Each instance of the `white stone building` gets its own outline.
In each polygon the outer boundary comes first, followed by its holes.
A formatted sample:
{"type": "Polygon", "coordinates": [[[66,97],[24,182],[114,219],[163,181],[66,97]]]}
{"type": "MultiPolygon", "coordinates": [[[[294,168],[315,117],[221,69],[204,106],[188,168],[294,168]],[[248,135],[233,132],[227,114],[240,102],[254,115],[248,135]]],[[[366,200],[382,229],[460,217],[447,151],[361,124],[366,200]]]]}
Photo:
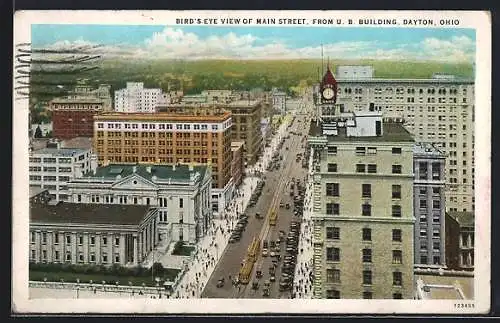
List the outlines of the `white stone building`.
{"type": "Polygon", "coordinates": [[[76,177],[80,176],[84,173],[89,172],[97,166],[96,161],[92,163],[92,153],[91,149],[73,148],[43,148],[36,150],[30,152],[29,167],[29,182],[31,186],[48,189],[51,197],[51,198],[57,201],[70,201],[68,187],[68,182],[76,177]]]}
{"type": "Polygon", "coordinates": [[[272,94],[272,104],[273,110],[280,111],[283,115],[286,111],[287,99],[286,94],[285,92],[279,91],[275,89],[273,89],[272,94]]]}
{"type": "Polygon", "coordinates": [[[113,164],[97,168],[95,172],[89,172],[82,177],[75,179],[68,184],[72,203],[95,204],[147,205],[158,209],[158,229],[155,233],[160,244],[165,247],[176,241],[185,241],[189,243],[196,243],[208,230],[212,216],[210,204],[211,200],[211,168],[206,166],[171,165],[137,164],[113,164]]]}
{"type": "Polygon", "coordinates": [[[127,82],[126,88],[115,91],[114,98],[115,98],[114,107],[116,112],[138,113],[155,113],[157,105],[165,100],[162,90],[158,88],[144,88],[144,84],[141,82],[127,82]]]}

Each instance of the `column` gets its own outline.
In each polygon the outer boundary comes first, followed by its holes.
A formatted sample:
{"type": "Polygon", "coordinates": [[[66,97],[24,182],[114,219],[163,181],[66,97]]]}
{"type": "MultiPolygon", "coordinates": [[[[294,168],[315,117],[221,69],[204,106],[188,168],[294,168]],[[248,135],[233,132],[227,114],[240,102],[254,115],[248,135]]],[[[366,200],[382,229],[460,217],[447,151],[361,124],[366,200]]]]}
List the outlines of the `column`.
{"type": "Polygon", "coordinates": [[[77,244],[78,246],[77,236],[76,232],[72,232],[71,235],[71,262],[72,264],[76,264],[77,262],[77,244]]]}
{"type": "Polygon", "coordinates": [[[127,264],[126,253],[126,241],[125,236],[122,232],[119,237],[120,241],[119,251],[120,259],[120,263],[121,265],[125,265],[127,264]]]}
{"type": "Polygon", "coordinates": [[[35,260],[34,258],[35,263],[36,263],[40,262],[41,258],[41,232],[38,230],[37,229],[35,236],[35,260]]]}
{"type": "Polygon", "coordinates": [[[84,263],[90,263],[89,250],[89,232],[84,232],[83,235],[83,247],[82,245],[83,251],[84,263]]]}
{"type": "Polygon", "coordinates": [[[95,236],[95,249],[96,265],[98,265],[102,263],[101,246],[101,240],[102,238],[100,233],[96,231],[95,236]]]}
{"type": "Polygon", "coordinates": [[[111,234],[107,234],[108,240],[108,263],[113,264],[114,264],[114,253],[113,255],[114,236],[111,234]]]}
{"type": "Polygon", "coordinates": [[[137,236],[138,235],[134,234],[133,239],[133,253],[134,251],[133,257],[133,261],[134,265],[137,265],[139,263],[138,254],[137,236]]]}
{"type": "Polygon", "coordinates": [[[54,251],[53,238],[54,232],[52,231],[48,231],[47,234],[47,244],[46,248],[47,256],[47,261],[48,263],[52,263],[53,261],[53,255],[54,251]]]}

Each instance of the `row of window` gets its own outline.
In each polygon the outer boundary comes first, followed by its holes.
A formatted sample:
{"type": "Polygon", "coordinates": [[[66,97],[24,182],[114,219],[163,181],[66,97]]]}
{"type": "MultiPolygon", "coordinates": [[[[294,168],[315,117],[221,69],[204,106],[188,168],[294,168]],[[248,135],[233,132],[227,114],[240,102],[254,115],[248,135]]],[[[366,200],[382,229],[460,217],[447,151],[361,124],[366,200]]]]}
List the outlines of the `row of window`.
{"type": "MultiPolygon", "coordinates": [[[[330,289],[326,291],[326,298],[329,299],[339,299],[341,298],[340,291],[334,289],[330,289]]],[[[362,295],[363,297],[363,299],[372,299],[373,297],[373,293],[370,291],[364,291],[362,295]]],[[[393,293],[393,299],[401,299],[403,298],[401,293],[393,293]]]]}
{"type": "MultiPolygon", "coordinates": [[[[355,154],[359,156],[368,155],[373,155],[377,153],[377,148],[375,147],[356,147],[355,150],[355,154]]],[[[338,150],[336,146],[327,146],[327,153],[331,155],[336,155],[338,150]]],[[[393,155],[394,154],[401,154],[403,150],[399,147],[393,147],[391,150],[393,155]]]]}
{"type": "MultiPolygon", "coordinates": [[[[68,176],[43,176],[43,181],[49,181],[47,182],[54,181],[64,181],[66,182],[70,180],[70,177],[68,176]]],[[[42,180],[42,176],[34,175],[30,175],[30,180],[36,181],[40,181],[42,180]]]]}
{"type": "MultiPolygon", "coordinates": [[[[61,256],[61,252],[56,250],[54,253],[54,261],[57,262],[62,261],[61,256]]],[[[64,261],[68,262],[72,262],[72,254],[69,250],[65,253],[65,257],[64,261]]],[[[101,255],[101,263],[108,263],[108,254],[104,251],[101,255]]],[[[41,261],[48,261],[47,254],[47,250],[41,250],[41,261]]],[[[94,252],[89,253],[89,262],[96,262],[96,256],[94,252]]],[[[84,261],[84,254],[80,252],[78,255],[78,262],[83,263],[84,261]]],[[[117,252],[114,256],[114,263],[120,263],[120,256],[117,252]]],[[[31,260],[36,260],[36,250],[31,250],[31,260]]]]}
{"type": "MultiPolygon", "coordinates": [[[[43,159],[39,157],[30,157],[29,162],[32,163],[41,163],[43,160],[43,163],[70,163],[72,162],[72,158],[65,157],[57,158],[51,157],[43,158],[43,159]]],[[[84,155],[80,155],[78,159],[78,160],[82,160],[85,156],[84,155]]],[[[76,162],[76,157],[75,160],[76,162]]]]}
{"type": "MultiPolygon", "coordinates": [[[[340,240],[340,228],[338,227],[326,227],[326,239],[331,240],[340,240]]],[[[362,241],[372,241],[372,229],[370,228],[364,228],[362,229],[362,233],[361,235],[362,241]]],[[[402,230],[400,229],[393,229],[392,232],[392,241],[395,242],[402,242],[402,230]]]]}
{"type": "MultiPolygon", "coordinates": [[[[103,202],[112,204],[115,200],[113,195],[107,195],[103,196],[99,195],[91,194],[90,199],[92,203],[99,203],[103,202]]],[[[127,204],[129,200],[129,197],[133,204],[140,204],[139,201],[145,200],[141,197],[131,197],[125,195],[121,196],[117,196],[117,200],[118,200],[120,204],[127,204]]],[[[167,198],[158,198],[158,204],[162,207],[167,207],[167,198]]],[[[183,209],[184,203],[184,198],[179,198],[178,207],[183,209]]],[[[77,202],[82,202],[82,195],[78,193],[77,198],[77,202]]],[[[151,201],[149,197],[145,197],[146,205],[150,205],[151,201]]]]}
{"type": "MultiPolygon", "coordinates": [[[[329,215],[340,215],[340,204],[338,203],[326,203],[326,214],[329,215]]],[[[371,216],[372,214],[371,210],[372,208],[371,204],[367,203],[363,203],[361,207],[363,216],[371,216]]],[[[391,212],[392,217],[401,217],[402,215],[401,206],[399,205],[392,205],[391,212]]]]}
{"type": "MultiPolygon", "coordinates": [[[[341,284],[341,273],[339,269],[326,269],[326,283],[341,284]]],[[[373,272],[370,270],[364,270],[362,273],[362,285],[373,285],[373,272]]],[[[403,284],[402,273],[398,271],[394,271],[392,274],[393,280],[392,278],[393,284],[391,285],[401,287],[403,284]]]]}
{"type": "MultiPolygon", "coordinates": [[[[338,183],[326,183],[326,196],[337,197],[341,196],[340,195],[340,184],[338,183]]],[[[364,198],[371,198],[372,196],[372,184],[362,184],[361,189],[361,196],[364,198]]],[[[393,199],[401,199],[401,185],[397,184],[391,186],[392,191],[392,195],[391,195],[393,199]]]]}
{"type": "MultiPolygon", "coordinates": [[[[47,232],[41,232],[41,244],[47,244],[48,234],[47,232]]],[[[53,232],[53,243],[57,245],[60,241],[60,234],[57,232],[53,232]]],[[[66,244],[72,244],[72,234],[65,234],[65,240],[66,244]]],[[[76,240],[79,245],[83,245],[84,239],[82,235],[77,235],[76,240]]],[[[95,245],[96,241],[96,236],[89,236],[89,245],[95,245]]],[[[101,245],[104,246],[108,245],[108,237],[101,237],[101,245]]],[[[36,239],[36,232],[31,232],[31,236],[30,239],[31,243],[35,243],[36,239]]],[[[120,246],[120,238],[115,236],[114,241],[114,245],[118,247],[120,246]]]]}
{"type": "MultiPolygon", "coordinates": [[[[160,124],[153,123],[149,124],[142,123],[140,128],[145,130],[147,129],[174,130],[172,129],[181,130],[208,130],[208,124],[160,124]]],[[[106,123],[106,129],[122,129],[122,124],[118,123],[106,123]]],[[[124,129],[139,129],[139,124],[135,123],[129,124],[131,123],[124,123],[124,129]]],[[[105,129],[105,124],[103,123],[97,123],[97,129],[105,129]]],[[[212,124],[211,127],[212,130],[219,130],[219,125],[215,124],[212,124]]],[[[230,126],[229,122],[228,124],[225,124],[226,127],[230,126]]]]}
{"type": "MultiPolygon", "coordinates": [[[[326,247],[326,261],[340,262],[341,257],[341,253],[340,248],[334,247],[326,247]]],[[[362,253],[361,258],[363,263],[372,263],[373,258],[372,255],[372,249],[368,248],[364,248],[366,249],[362,249],[362,253]]],[[[392,250],[392,264],[403,264],[403,256],[401,250],[392,250]]]]}

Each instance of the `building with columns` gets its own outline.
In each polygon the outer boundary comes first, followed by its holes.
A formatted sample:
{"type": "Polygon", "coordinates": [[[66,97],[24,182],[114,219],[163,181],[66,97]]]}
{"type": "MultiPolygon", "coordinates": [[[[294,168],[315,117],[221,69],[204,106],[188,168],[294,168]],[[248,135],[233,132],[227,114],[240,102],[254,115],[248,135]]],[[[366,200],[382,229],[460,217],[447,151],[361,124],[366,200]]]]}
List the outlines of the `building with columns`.
{"type": "Polygon", "coordinates": [[[158,242],[156,232],[158,224],[158,210],[145,205],[115,205],[78,204],[61,202],[49,203],[32,203],[30,205],[30,248],[29,261],[37,263],[57,263],[103,265],[110,266],[114,264],[125,266],[134,266],[141,263],[158,242]]]}
{"type": "Polygon", "coordinates": [[[210,207],[211,195],[211,168],[206,166],[145,164],[111,164],[96,168],[95,172],[89,172],[78,178],[73,179],[68,184],[72,203],[86,205],[143,205],[157,209],[157,226],[154,232],[160,247],[167,247],[170,243],[181,240],[193,244],[206,234],[212,219],[212,211],[210,207]]]}

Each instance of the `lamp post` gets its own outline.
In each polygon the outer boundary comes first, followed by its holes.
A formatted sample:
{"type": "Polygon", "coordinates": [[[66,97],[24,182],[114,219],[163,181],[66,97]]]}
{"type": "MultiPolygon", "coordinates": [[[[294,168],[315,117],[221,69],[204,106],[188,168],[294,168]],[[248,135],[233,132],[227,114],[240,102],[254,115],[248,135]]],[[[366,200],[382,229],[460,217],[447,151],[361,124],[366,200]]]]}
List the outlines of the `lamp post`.
{"type": "Polygon", "coordinates": [[[44,284],[45,288],[47,284],[47,278],[45,277],[43,278],[44,284]]]}
{"type": "Polygon", "coordinates": [[[160,284],[160,279],[159,277],[155,277],[157,291],[159,296],[160,294],[160,286],[159,282],[160,284]]]}
{"type": "Polygon", "coordinates": [[[78,300],[79,296],[79,287],[80,287],[79,285],[80,281],[78,277],[76,280],[77,284],[76,285],[76,297],[78,300]]]}

